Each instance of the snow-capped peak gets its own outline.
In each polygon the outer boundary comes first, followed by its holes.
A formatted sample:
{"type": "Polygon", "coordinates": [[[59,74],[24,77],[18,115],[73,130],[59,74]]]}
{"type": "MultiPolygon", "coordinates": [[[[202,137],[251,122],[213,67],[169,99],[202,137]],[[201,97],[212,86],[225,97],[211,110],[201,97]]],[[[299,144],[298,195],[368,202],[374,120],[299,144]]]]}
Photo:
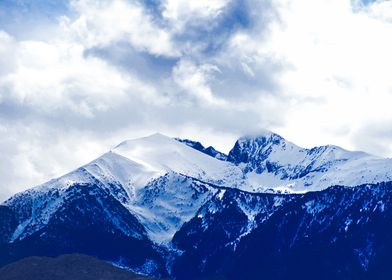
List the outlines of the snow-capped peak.
{"type": "Polygon", "coordinates": [[[183,141],[157,133],[146,137],[124,141],[109,152],[88,164],[60,178],[49,182],[41,186],[45,188],[65,188],[77,182],[90,182],[95,179],[105,183],[109,186],[114,183],[122,185],[130,195],[139,189],[144,187],[151,181],[171,172],[183,175],[220,186],[239,188],[249,191],[262,192],[272,190],[284,190],[288,192],[301,192],[321,190],[333,185],[355,186],[360,184],[373,183],[392,180],[392,160],[379,158],[362,152],[353,152],[331,145],[317,147],[310,149],[301,148],[275,133],[265,131],[254,136],[241,137],[235,144],[226,159],[220,160],[194,147],[194,142],[189,140],[183,141]]]}
{"type": "Polygon", "coordinates": [[[239,142],[246,141],[252,141],[267,142],[265,143],[272,142],[278,143],[281,142],[290,142],[280,135],[274,132],[267,130],[262,130],[261,132],[252,134],[245,135],[239,138],[238,140],[239,142]]]}
{"type": "Polygon", "coordinates": [[[228,161],[238,164],[243,163],[250,163],[255,166],[248,166],[252,169],[258,169],[262,168],[259,164],[260,162],[265,160],[274,154],[282,156],[281,160],[288,164],[297,160],[297,154],[303,149],[288,141],[279,135],[271,132],[266,132],[253,136],[247,136],[239,138],[230,152],[228,156],[228,161]]]}
{"type": "Polygon", "coordinates": [[[216,184],[233,183],[233,180],[239,180],[242,176],[242,171],[231,163],[218,160],[189,146],[174,139],[161,134],[154,134],[147,137],[125,141],[113,149],[112,152],[122,156],[145,167],[146,169],[157,174],[162,175],[170,171],[182,174],[216,184]]]}
{"type": "Polygon", "coordinates": [[[384,159],[361,152],[356,152],[348,151],[339,147],[331,145],[316,147],[309,149],[302,148],[286,140],[277,134],[270,132],[264,132],[258,135],[254,136],[241,137],[235,144],[228,156],[228,160],[241,167],[247,175],[249,184],[253,186],[259,185],[265,187],[269,187],[276,190],[281,187],[297,192],[304,192],[312,190],[320,190],[335,185],[355,186],[360,184],[373,183],[384,181],[390,181],[392,178],[392,161],[389,159],[384,159]]]}

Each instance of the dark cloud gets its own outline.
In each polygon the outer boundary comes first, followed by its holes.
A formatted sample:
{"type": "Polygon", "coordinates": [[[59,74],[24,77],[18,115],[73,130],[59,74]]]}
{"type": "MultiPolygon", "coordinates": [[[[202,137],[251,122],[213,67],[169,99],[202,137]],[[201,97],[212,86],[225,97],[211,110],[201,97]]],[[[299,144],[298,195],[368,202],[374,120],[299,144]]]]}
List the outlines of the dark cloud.
{"type": "Polygon", "coordinates": [[[173,67],[177,64],[178,58],[167,57],[154,55],[147,52],[141,52],[136,50],[132,45],[127,42],[117,42],[108,46],[91,48],[85,51],[85,56],[94,56],[109,62],[117,67],[122,71],[129,72],[141,79],[147,82],[154,82],[170,78],[173,67]]]}

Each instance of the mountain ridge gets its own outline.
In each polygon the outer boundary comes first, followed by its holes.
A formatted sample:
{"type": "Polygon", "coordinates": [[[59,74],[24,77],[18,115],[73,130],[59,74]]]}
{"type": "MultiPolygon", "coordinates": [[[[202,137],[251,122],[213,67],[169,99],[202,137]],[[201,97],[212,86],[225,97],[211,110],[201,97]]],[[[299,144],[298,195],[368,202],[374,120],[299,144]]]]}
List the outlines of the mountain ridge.
{"type": "MultiPolygon", "coordinates": [[[[125,141],[94,161],[59,178],[22,193],[29,200],[23,199],[24,207],[34,202],[35,212],[27,218],[23,218],[10,240],[26,237],[48,223],[51,217],[63,203],[67,188],[75,184],[100,185],[103,190],[109,193],[125,208],[148,225],[149,238],[158,243],[167,243],[186,219],[163,214],[173,212],[184,213],[184,201],[192,195],[192,186],[188,191],[177,197],[170,209],[166,206],[153,210],[144,204],[138,203],[145,199],[145,191],[155,185],[165,186],[169,180],[181,184],[181,180],[189,181],[190,187],[195,182],[204,182],[205,186],[216,186],[234,188],[249,192],[280,192],[287,193],[304,192],[304,189],[297,190],[291,185],[297,181],[304,181],[305,192],[319,190],[334,185],[348,185],[341,182],[342,176],[338,177],[339,181],[328,182],[325,177],[331,169],[344,165],[348,160],[367,159],[379,161],[379,159],[361,152],[350,152],[335,146],[323,146],[310,149],[301,148],[272,132],[266,132],[257,136],[240,137],[225,160],[218,159],[199,150],[200,146],[195,142],[183,141],[158,134],[138,139],[125,141]],[[324,180],[324,187],[312,188],[313,184],[308,183],[309,178],[319,182],[324,180]],[[52,202],[48,205],[36,203],[41,197],[52,202]],[[291,165],[298,160],[298,154],[302,157],[299,165],[291,165]],[[170,222],[171,218],[175,218],[176,223],[170,222]],[[268,184],[260,188],[260,184],[268,184]]],[[[382,176],[375,181],[362,176],[363,181],[355,175],[353,185],[382,182],[382,176]]],[[[20,195],[18,194],[3,203],[5,206],[13,204],[20,195]]],[[[194,205],[192,212],[183,217],[191,217],[196,211],[198,206],[194,205]]],[[[165,199],[171,199],[177,195],[173,190],[165,199]]],[[[389,176],[388,172],[384,174],[385,166],[380,173],[384,176],[389,176]]],[[[364,173],[361,169],[353,174],[364,173]]],[[[200,201],[199,206],[204,202],[200,201]]]]}
{"type": "MultiPolygon", "coordinates": [[[[238,140],[226,159],[219,159],[207,153],[195,142],[184,142],[158,134],[143,138],[125,141],[95,160],[63,176],[11,197],[0,206],[0,258],[0,264],[5,264],[27,256],[60,254],[78,252],[99,257],[136,272],[159,277],[173,277],[177,279],[196,279],[213,276],[217,269],[228,279],[237,279],[241,277],[221,262],[227,262],[240,266],[251,256],[258,254],[248,249],[253,243],[268,246],[258,235],[273,238],[265,227],[278,232],[282,239],[278,243],[284,243],[284,235],[275,225],[279,224],[290,233],[294,245],[305,251],[309,249],[308,245],[317,241],[318,231],[311,232],[309,244],[304,227],[313,228],[315,223],[324,223],[327,230],[325,240],[333,240],[335,234],[351,227],[353,222],[338,214],[339,210],[334,204],[350,208],[353,215],[366,215],[367,220],[357,219],[358,223],[365,224],[368,235],[383,236],[366,226],[374,220],[374,212],[389,218],[391,183],[382,183],[383,179],[389,179],[390,161],[371,156],[360,152],[350,152],[335,146],[325,146],[308,149],[299,147],[276,134],[264,133],[256,137],[243,137],[238,140]],[[322,214],[317,221],[308,217],[322,214]],[[289,224],[285,225],[286,217],[293,217],[289,224]],[[237,255],[237,249],[244,253],[243,258],[237,255]],[[292,183],[303,183],[300,189],[292,183]],[[188,275],[194,269],[194,278],[188,275]]],[[[280,247],[270,249],[275,261],[292,260],[302,256],[290,247],[285,247],[284,254],[293,254],[294,259],[278,252],[280,247]]],[[[354,261],[360,254],[365,254],[363,258],[370,259],[362,246],[365,236],[360,248],[346,247],[354,253],[349,256],[356,270],[363,266],[364,260],[354,261]]],[[[332,254],[326,259],[331,262],[338,252],[324,244],[332,254]]],[[[265,268],[275,269],[275,263],[265,260],[265,268]]],[[[339,240],[356,241],[344,235],[339,240]]],[[[378,240],[371,240],[375,244],[383,244],[378,240]]],[[[275,272],[271,271],[271,278],[276,278],[275,272]]],[[[260,271],[248,268],[255,273],[260,271]]]]}

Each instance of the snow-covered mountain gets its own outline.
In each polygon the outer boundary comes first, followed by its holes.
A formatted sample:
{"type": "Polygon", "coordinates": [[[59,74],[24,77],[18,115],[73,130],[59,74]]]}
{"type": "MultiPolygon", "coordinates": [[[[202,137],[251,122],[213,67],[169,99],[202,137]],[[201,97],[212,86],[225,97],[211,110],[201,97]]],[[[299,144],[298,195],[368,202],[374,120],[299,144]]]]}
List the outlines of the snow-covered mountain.
{"type": "Polygon", "coordinates": [[[207,183],[236,186],[237,182],[241,182],[242,172],[239,168],[228,162],[220,161],[178,142],[171,138],[158,134],[147,137],[123,142],[111,151],[82,167],[68,174],[13,197],[4,203],[4,205],[18,208],[20,204],[32,203],[33,212],[22,220],[11,237],[11,241],[21,240],[40,230],[47,225],[52,217],[66,202],[70,187],[77,185],[98,185],[112,196],[142,222],[150,239],[157,243],[167,243],[186,220],[192,218],[197,209],[215,192],[208,187],[207,183]],[[191,199],[197,194],[198,199],[191,199]]]}
{"type": "MultiPolygon", "coordinates": [[[[364,210],[357,203],[376,209],[390,209],[390,184],[379,186],[383,182],[392,182],[392,160],[377,157],[361,152],[350,152],[335,146],[326,146],[309,149],[301,148],[272,132],[265,132],[259,135],[240,138],[227,156],[210,147],[205,149],[200,143],[189,140],[174,139],[160,134],[138,139],[125,141],[95,160],[63,176],[11,197],[0,206],[0,264],[31,255],[49,255],[76,252],[91,254],[138,272],[159,276],[174,276],[180,279],[191,279],[184,274],[193,267],[195,275],[208,276],[216,269],[224,251],[237,252],[237,248],[248,248],[248,235],[259,240],[256,233],[272,218],[279,220],[283,228],[285,216],[293,214],[293,209],[308,209],[314,214],[325,213],[316,220],[295,217],[286,228],[291,231],[329,222],[324,225],[329,238],[333,238],[338,230],[343,230],[350,222],[341,215],[336,215],[334,200],[339,205],[349,205],[356,216],[364,210]],[[347,186],[335,192],[327,188],[335,185],[347,186]],[[310,191],[320,191],[320,197],[316,196],[310,191]]],[[[304,242],[308,233],[299,231],[295,239],[304,242]]],[[[371,222],[373,213],[368,212],[365,225],[371,222]]],[[[238,258],[230,253],[232,260],[238,258]]],[[[230,271],[221,266],[222,271],[230,271]]]]}
{"type": "Polygon", "coordinates": [[[302,148],[271,132],[266,132],[257,136],[243,137],[238,140],[229,154],[227,160],[239,166],[247,176],[246,190],[258,192],[262,192],[267,189],[294,192],[318,191],[334,185],[355,186],[368,183],[392,181],[392,160],[381,158],[362,152],[353,152],[331,145],[316,147],[309,149],[302,148]]]}
{"type": "Polygon", "coordinates": [[[392,160],[375,157],[362,152],[350,152],[335,146],[325,146],[308,149],[301,148],[273,133],[267,132],[261,135],[241,138],[237,141],[227,157],[219,159],[200,150],[198,145],[189,140],[177,140],[160,134],[156,134],[143,138],[125,141],[97,159],[74,171],[12,198],[3,205],[13,205],[22,197],[29,197],[29,201],[34,201],[34,213],[21,222],[12,235],[11,241],[24,238],[39,230],[48,223],[52,216],[62,205],[66,199],[67,188],[79,184],[99,184],[142,222],[145,226],[150,239],[158,243],[167,243],[184,222],[191,218],[201,205],[214,194],[214,190],[210,188],[208,184],[225,187],[236,188],[253,192],[301,192],[321,190],[333,185],[357,186],[362,184],[392,181],[392,160]],[[203,195],[196,200],[191,198],[201,188],[205,188],[203,195]],[[150,195],[153,189],[156,196],[150,195]]]}

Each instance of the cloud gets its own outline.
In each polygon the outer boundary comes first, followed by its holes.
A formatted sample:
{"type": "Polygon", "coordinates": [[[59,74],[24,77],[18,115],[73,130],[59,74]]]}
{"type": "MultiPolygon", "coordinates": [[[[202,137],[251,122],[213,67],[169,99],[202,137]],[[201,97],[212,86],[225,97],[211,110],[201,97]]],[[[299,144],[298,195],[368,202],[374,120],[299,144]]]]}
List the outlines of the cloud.
{"type": "Polygon", "coordinates": [[[198,25],[202,24],[204,25],[212,23],[222,12],[226,8],[229,1],[227,0],[206,0],[194,1],[190,2],[185,0],[166,0],[162,2],[162,15],[176,30],[176,32],[184,32],[184,29],[189,25],[198,25]]]}
{"type": "MultiPolygon", "coordinates": [[[[228,152],[236,137],[266,128],[274,130],[291,140],[305,146],[311,146],[331,143],[354,149],[360,148],[380,155],[392,155],[391,147],[373,140],[380,139],[385,142],[392,140],[386,124],[392,121],[389,105],[392,100],[392,82],[389,76],[392,71],[392,26],[390,1],[363,2],[346,0],[324,0],[306,1],[276,0],[240,1],[236,0],[192,1],[83,0],[63,1],[56,7],[49,1],[22,0],[16,4],[6,3],[12,16],[2,17],[0,23],[0,152],[6,160],[0,163],[0,198],[62,174],[93,159],[126,138],[138,137],[158,131],[173,136],[190,137],[228,152]]],[[[0,3],[0,12],[6,7],[0,3]]]]}
{"type": "Polygon", "coordinates": [[[385,17],[375,16],[374,10],[382,6],[385,14],[391,13],[390,6],[379,0],[366,6],[358,5],[350,1],[330,1],[318,0],[311,3],[302,1],[273,1],[278,17],[270,22],[268,36],[260,39],[246,32],[247,53],[254,51],[262,55],[266,54],[282,64],[283,70],[275,78],[282,99],[289,103],[288,110],[284,112],[285,124],[276,130],[301,145],[310,146],[317,144],[334,143],[352,149],[362,148],[351,141],[351,136],[369,121],[376,122],[392,118],[387,108],[391,98],[392,83],[387,73],[391,72],[392,25],[385,17]],[[345,131],[344,135],[335,131],[345,131]]]}
{"type": "Polygon", "coordinates": [[[62,17],[63,25],[67,32],[87,48],[99,46],[103,46],[122,41],[128,42],[134,46],[138,51],[145,51],[155,55],[174,56],[179,56],[178,50],[172,45],[171,34],[166,30],[157,24],[152,17],[147,12],[141,4],[119,0],[107,1],[86,0],[84,1],[73,1],[72,6],[80,16],[74,22],[66,17],[62,17]]]}
{"type": "Polygon", "coordinates": [[[211,89],[209,85],[209,80],[213,79],[214,73],[219,73],[220,71],[218,67],[214,65],[209,64],[195,65],[192,61],[182,60],[176,66],[173,70],[173,80],[180,88],[185,94],[189,94],[194,96],[197,101],[208,103],[222,104],[224,101],[218,99],[214,97],[211,89]]]}
{"type": "Polygon", "coordinates": [[[391,142],[392,136],[392,130],[390,125],[390,121],[384,121],[376,120],[378,121],[369,122],[365,123],[358,129],[353,133],[351,137],[351,141],[361,150],[365,150],[370,153],[381,156],[387,154],[392,154],[392,146],[391,142]]]}
{"type": "Polygon", "coordinates": [[[97,58],[84,56],[84,48],[80,45],[64,41],[47,43],[38,41],[24,41],[14,43],[13,50],[14,61],[10,61],[7,65],[15,65],[13,70],[1,76],[0,81],[0,97],[4,104],[19,105],[43,115],[52,116],[58,113],[67,114],[76,114],[84,117],[91,118],[98,114],[115,108],[130,98],[153,101],[160,98],[154,96],[155,89],[139,81],[131,75],[119,72],[106,62],[97,58]]]}
{"type": "Polygon", "coordinates": [[[372,17],[377,20],[382,20],[388,22],[392,22],[392,16],[390,12],[390,11],[392,7],[392,2],[387,0],[388,1],[376,1],[371,5],[366,7],[366,12],[372,17]]]}

